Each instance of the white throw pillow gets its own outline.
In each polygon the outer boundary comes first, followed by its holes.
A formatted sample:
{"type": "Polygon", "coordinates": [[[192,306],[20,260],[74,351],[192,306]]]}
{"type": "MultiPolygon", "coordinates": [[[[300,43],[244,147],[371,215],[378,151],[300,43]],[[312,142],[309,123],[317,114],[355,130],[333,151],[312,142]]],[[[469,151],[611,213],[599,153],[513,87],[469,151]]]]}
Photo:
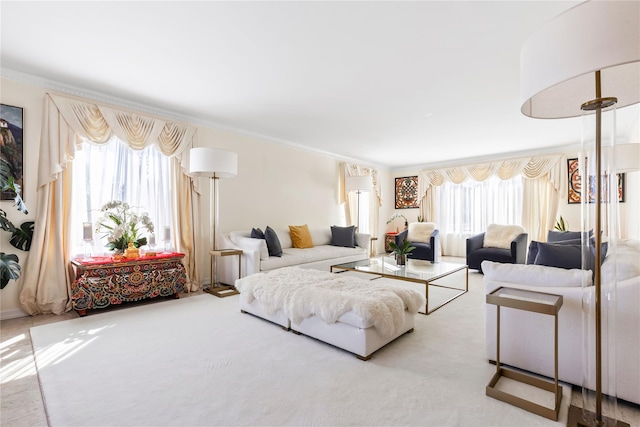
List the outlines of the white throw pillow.
{"type": "Polygon", "coordinates": [[[483,247],[489,247],[509,249],[512,241],[520,234],[525,233],[525,229],[518,225],[508,225],[490,224],[487,228],[484,236],[483,247]]]}
{"type": "Polygon", "coordinates": [[[413,222],[408,225],[408,229],[407,240],[411,242],[416,242],[429,243],[431,235],[434,231],[436,227],[435,223],[429,222],[413,222]]]}

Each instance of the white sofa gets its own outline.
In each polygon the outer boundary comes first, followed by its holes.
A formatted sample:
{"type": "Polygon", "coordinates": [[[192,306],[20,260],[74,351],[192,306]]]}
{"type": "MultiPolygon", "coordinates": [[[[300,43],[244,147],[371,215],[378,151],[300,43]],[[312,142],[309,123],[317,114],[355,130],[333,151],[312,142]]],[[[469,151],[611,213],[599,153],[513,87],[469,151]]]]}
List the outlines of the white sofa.
{"type": "MultiPolygon", "coordinates": [[[[583,324],[582,304],[583,298],[593,298],[593,286],[582,289],[581,278],[584,274],[591,281],[591,271],[571,270],[537,265],[503,264],[486,261],[482,263],[485,293],[491,293],[500,286],[563,295],[563,304],[558,314],[559,380],[579,386],[583,385],[583,324]]],[[[602,284],[612,277],[615,271],[617,278],[617,298],[615,324],[615,378],[617,397],[640,405],[640,241],[621,241],[618,245],[616,263],[608,253],[602,265],[602,284]]],[[[553,352],[554,328],[553,317],[519,310],[502,308],[501,313],[501,340],[500,359],[502,363],[553,378],[554,374],[553,352]]],[[[486,348],[488,360],[496,361],[496,305],[486,304],[486,348]]],[[[593,322],[589,322],[585,331],[589,341],[589,372],[594,373],[593,355],[595,351],[593,322]]],[[[595,390],[595,381],[592,374],[584,385],[595,390]]],[[[606,379],[610,374],[603,368],[603,392],[607,393],[606,379]]],[[[603,328],[603,347],[607,345],[607,330],[603,328]]],[[[604,353],[602,366],[608,367],[608,359],[604,353]]]]}
{"type": "MultiPolygon", "coordinates": [[[[282,257],[269,256],[265,240],[250,238],[251,231],[233,231],[229,233],[222,234],[218,243],[218,247],[227,249],[229,248],[242,249],[242,277],[261,272],[283,267],[296,266],[329,271],[331,265],[366,259],[370,256],[371,239],[369,234],[361,233],[355,233],[355,248],[330,245],[332,236],[330,227],[325,228],[309,228],[314,247],[305,249],[294,248],[288,229],[275,229],[283,251],[282,257]]],[[[220,282],[233,285],[238,278],[238,262],[236,257],[220,257],[218,261],[218,277],[220,282]]]]}

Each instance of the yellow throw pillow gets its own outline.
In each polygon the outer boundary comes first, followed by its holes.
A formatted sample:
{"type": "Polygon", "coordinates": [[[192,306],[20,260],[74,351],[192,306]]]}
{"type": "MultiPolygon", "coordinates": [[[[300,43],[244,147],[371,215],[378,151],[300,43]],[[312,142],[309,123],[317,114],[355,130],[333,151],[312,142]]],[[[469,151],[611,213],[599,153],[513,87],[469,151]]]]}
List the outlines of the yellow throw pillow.
{"type": "Polygon", "coordinates": [[[294,248],[311,248],[314,246],[309,229],[307,224],[299,226],[289,226],[291,240],[294,248]]]}

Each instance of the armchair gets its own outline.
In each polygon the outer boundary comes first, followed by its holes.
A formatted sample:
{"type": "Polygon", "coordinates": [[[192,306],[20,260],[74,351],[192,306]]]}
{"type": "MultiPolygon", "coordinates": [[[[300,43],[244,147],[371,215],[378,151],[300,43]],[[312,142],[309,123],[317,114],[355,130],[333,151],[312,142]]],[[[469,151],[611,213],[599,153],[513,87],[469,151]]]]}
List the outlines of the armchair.
{"type": "Polygon", "coordinates": [[[526,259],[527,244],[528,236],[523,227],[510,225],[509,226],[493,224],[488,227],[486,232],[475,235],[466,240],[466,261],[469,268],[477,270],[482,273],[481,263],[486,260],[495,262],[517,264],[524,264],[526,259]]]}
{"type": "Polygon", "coordinates": [[[440,253],[439,242],[439,230],[436,229],[434,223],[427,223],[418,222],[409,224],[407,229],[395,236],[395,242],[400,248],[407,239],[415,249],[407,254],[407,258],[426,260],[436,263],[440,253]]]}

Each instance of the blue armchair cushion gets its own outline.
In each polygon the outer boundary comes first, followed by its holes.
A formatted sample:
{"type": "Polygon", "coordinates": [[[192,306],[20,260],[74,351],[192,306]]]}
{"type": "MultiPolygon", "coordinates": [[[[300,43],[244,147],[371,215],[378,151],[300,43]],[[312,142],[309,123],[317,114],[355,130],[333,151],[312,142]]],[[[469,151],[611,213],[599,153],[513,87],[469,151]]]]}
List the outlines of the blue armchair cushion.
{"type": "Polygon", "coordinates": [[[408,253],[407,257],[413,259],[427,260],[435,263],[440,251],[439,246],[439,230],[435,229],[431,235],[428,243],[411,241],[408,237],[409,230],[407,229],[395,236],[395,242],[397,246],[401,247],[406,239],[408,241],[416,248],[414,250],[408,253]]]}
{"type": "Polygon", "coordinates": [[[526,260],[526,256],[528,233],[522,233],[512,240],[509,248],[485,247],[484,243],[485,233],[481,233],[470,237],[466,240],[466,260],[469,268],[477,270],[482,273],[482,261],[489,261],[505,263],[524,264],[526,260]]]}

